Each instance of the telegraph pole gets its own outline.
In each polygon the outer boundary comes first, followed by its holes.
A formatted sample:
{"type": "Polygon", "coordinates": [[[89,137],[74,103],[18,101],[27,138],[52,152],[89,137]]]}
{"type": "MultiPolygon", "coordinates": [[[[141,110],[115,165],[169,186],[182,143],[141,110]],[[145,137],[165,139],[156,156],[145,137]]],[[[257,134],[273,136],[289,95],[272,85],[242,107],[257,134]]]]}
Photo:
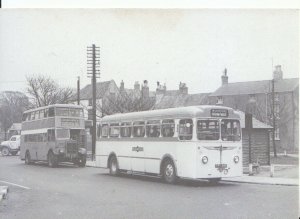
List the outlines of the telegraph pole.
{"type": "Polygon", "coordinates": [[[272,138],[273,149],[274,153],[274,157],[277,157],[276,147],[275,140],[275,134],[276,126],[275,109],[275,82],[273,77],[272,82],[272,123],[273,127],[272,138]]]}
{"type": "Polygon", "coordinates": [[[92,78],[91,79],[92,89],[92,118],[93,122],[92,131],[92,160],[96,159],[95,158],[95,154],[96,136],[96,78],[100,78],[100,48],[95,46],[95,44],[92,44],[92,46],[88,46],[87,49],[87,71],[88,77],[92,78]]]}
{"type": "Polygon", "coordinates": [[[77,105],[80,105],[80,78],[78,75],[77,84],[77,105]]]}

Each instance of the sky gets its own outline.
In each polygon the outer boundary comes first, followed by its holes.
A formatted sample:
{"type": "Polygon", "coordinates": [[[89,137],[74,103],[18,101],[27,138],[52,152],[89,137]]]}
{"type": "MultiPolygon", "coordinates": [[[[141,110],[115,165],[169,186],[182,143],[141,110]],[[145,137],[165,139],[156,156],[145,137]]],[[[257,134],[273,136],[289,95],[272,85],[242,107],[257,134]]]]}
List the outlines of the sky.
{"type": "Polygon", "coordinates": [[[178,89],[179,82],[186,83],[190,93],[214,92],[221,84],[221,78],[224,68],[228,70],[229,82],[264,80],[272,79],[272,67],[278,64],[282,65],[283,74],[285,78],[294,78],[299,76],[299,12],[295,9],[202,9],[1,9],[0,17],[0,91],[13,90],[25,92],[26,84],[26,76],[41,74],[49,76],[55,80],[62,86],[76,87],[77,76],[81,78],[81,88],[91,82],[86,73],[86,47],[95,44],[100,47],[101,71],[100,81],[115,80],[118,86],[123,79],[126,88],[133,88],[135,81],[149,80],[150,90],[155,90],[157,81],[166,84],[168,90],[178,89]]]}

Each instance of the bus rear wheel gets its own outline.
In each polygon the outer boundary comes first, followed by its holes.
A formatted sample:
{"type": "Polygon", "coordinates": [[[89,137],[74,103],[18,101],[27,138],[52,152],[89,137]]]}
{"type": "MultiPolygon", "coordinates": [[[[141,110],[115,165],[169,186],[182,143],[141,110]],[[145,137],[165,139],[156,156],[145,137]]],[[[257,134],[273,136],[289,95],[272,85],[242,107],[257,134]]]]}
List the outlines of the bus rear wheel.
{"type": "Polygon", "coordinates": [[[162,173],[164,181],[167,183],[172,184],[176,182],[176,172],[174,163],[169,159],[168,158],[165,162],[164,160],[163,169],[163,173],[162,173]]]}
{"type": "Polygon", "coordinates": [[[54,152],[49,152],[48,157],[48,163],[49,167],[53,167],[51,168],[57,167],[58,163],[57,157],[52,153],[54,152]]]}
{"type": "Polygon", "coordinates": [[[31,158],[29,151],[27,151],[25,155],[25,164],[29,165],[30,164],[32,163],[31,158]]]}
{"type": "Polygon", "coordinates": [[[110,158],[109,167],[110,172],[109,170],[110,175],[116,176],[116,174],[117,176],[119,172],[118,168],[118,164],[117,159],[115,156],[113,156],[110,158]]]}

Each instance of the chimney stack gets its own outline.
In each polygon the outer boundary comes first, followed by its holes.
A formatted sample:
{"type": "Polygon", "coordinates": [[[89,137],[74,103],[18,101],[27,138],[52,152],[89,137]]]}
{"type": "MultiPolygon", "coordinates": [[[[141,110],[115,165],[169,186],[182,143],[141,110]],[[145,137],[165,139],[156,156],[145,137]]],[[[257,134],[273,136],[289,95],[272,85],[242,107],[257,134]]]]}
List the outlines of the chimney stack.
{"type": "Polygon", "coordinates": [[[222,80],[222,85],[224,85],[228,84],[227,68],[225,68],[223,74],[221,78],[222,80]]]}
{"type": "Polygon", "coordinates": [[[180,82],[179,87],[179,93],[182,94],[188,94],[188,86],[187,88],[186,83],[184,83],[180,82]]]}
{"type": "Polygon", "coordinates": [[[156,95],[165,94],[166,90],[166,85],[165,84],[163,85],[162,86],[158,80],[157,82],[156,95]]]}
{"type": "Polygon", "coordinates": [[[144,80],[144,84],[142,86],[142,97],[147,98],[149,97],[149,92],[148,81],[146,80],[144,80]]]}
{"type": "Polygon", "coordinates": [[[123,92],[124,92],[125,89],[123,79],[120,84],[120,91],[123,92]]]}
{"type": "Polygon", "coordinates": [[[283,73],[281,67],[281,65],[277,65],[276,64],[275,69],[273,72],[273,79],[276,81],[284,79],[283,78],[283,73]]]}

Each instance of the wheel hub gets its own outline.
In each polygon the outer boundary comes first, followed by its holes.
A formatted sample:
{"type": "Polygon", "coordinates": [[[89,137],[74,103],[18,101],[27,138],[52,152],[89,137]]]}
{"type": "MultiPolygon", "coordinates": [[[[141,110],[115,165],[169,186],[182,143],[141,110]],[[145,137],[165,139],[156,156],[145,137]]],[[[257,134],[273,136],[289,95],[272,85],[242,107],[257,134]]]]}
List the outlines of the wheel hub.
{"type": "Polygon", "coordinates": [[[168,164],[166,168],[166,176],[171,177],[173,176],[174,170],[172,165],[170,164],[168,164]]]}

